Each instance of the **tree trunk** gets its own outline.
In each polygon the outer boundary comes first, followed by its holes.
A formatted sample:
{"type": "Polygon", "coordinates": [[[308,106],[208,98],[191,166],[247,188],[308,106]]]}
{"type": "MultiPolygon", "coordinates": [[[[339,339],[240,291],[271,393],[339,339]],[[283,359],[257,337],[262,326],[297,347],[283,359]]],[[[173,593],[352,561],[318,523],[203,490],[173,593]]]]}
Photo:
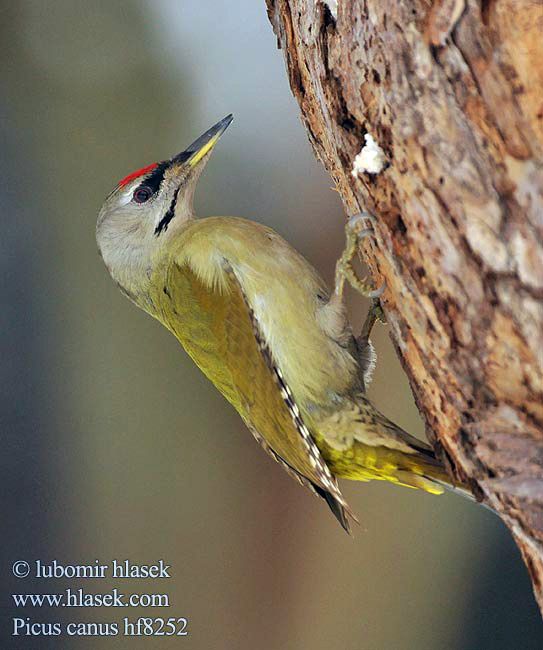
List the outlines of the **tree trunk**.
{"type": "Polygon", "coordinates": [[[540,0],[442,0],[423,2],[406,0],[267,0],[269,16],[286,59],[289,79],[313,148],[335,181],[349,216],[365,208],[377,216],[374,239],[364,238],[364,255],[377,285],[386,280],[387,287],[382,300],[394,341],[431,439],[450,468],[451,475],[469,482],[476,494],[500,514],[513,533],[528,568],[539,605],[543,608],[543,42],[543,5],[540,0]],[[354,159],[365,143],[364,135],[369,133],[384,152],[388,164],[380,173],[352,172],[354,159]]]}

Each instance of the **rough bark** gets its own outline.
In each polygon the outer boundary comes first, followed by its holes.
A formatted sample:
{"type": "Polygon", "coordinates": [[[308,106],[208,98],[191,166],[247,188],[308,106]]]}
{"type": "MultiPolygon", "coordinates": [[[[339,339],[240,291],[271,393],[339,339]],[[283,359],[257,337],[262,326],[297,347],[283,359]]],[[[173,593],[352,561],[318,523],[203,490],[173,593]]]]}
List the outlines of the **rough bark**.
{"type": "Polygon", "coordinates": [[[267,0],[269,16],[286,60],[292,90],[300,105],[302,118],[315,151],[335,181],[349,216],[365,208],[377,216],[375,241],[364,239],[364,256],[377,283],[385,279],[388,286],[382,300],[395,344],[429,433],[454,476],[469,481],[476,494],[500,514],[513,533],[527,565],[539,604],[543,609],[543,37],[543,4],[538,0],[440,0],[432,3],[407,0],[267,0]],[[380,174],[352,176],[353,160],[363,147],[365,133],[371,134],[387,155],[388,165],[380,174]]]}

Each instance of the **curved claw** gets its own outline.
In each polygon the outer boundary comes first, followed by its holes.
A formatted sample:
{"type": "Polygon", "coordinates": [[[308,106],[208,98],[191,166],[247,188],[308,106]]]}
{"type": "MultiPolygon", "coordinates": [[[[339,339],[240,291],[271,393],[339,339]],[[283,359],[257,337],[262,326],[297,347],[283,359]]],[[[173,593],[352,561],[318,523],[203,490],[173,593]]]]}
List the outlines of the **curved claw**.
{"type": "Polygon", "coordinates": [[[375,233],[373,229],[374,228],[367,228],[362,230],[361,230],[356,233],[358,240],[360,241],[367,237],[371,236],[375,237],[375,233]]]}
{"type": "Polygon", "coordinates": [[[386,280],[383,280],[383,281],[380,287],[374,290],[373,290],[366,295],[371,298],[380,298],[383,294],[386,288],[386,280]]]}
{"type": "Polygon", "coordinates": [[[378,223],[378,219],[375,216],[365,210],[350,217],[347,222],[347,229],[355,232],[363,228],[368,221],[372,224],[378,223]]]}
{"type": "Polygon", "coordinates": [[[377,320],[381,321],[383,323],[387,322],[381,305],[378,298],[373,298],[365,321],[362,328],[360,335],[357,340],[361,349],[365,349],[367,346],[371,332],[377,320]]]}

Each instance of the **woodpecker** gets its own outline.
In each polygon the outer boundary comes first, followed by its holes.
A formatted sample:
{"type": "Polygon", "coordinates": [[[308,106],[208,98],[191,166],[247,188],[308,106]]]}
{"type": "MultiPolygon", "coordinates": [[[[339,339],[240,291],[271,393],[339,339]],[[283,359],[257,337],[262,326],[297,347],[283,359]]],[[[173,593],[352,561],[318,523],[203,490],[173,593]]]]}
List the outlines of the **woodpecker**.
{"type": "Polygon", "coordinates": [[[336,265],[335,287],[331,292],[314,268],[278,234],[270,228],[242,218],[227,216],[196,218],[193,209],[194,189],[217,141],[233,120],[230,114],[194,141],[188,148],[168,160],[146,166],[122,179],[107,197],[98,215],[96,235],[99,252],[112,278],[127,297],[171,331],[199,367],[237,411],[260,445],[297,480],[326,502],[345,531],[356,518],[339,489],[338,477],[362,481],[385,480],[439,495],[445,486],[469,496],[466,486],[453,484],[429,445],[414,438],[379,412],[365,395],[376,358],[369,338],[374,322],[383,316],[376,294],[368,282],[357,277],[351,263],[360,238],[372,235],[371,218],[366,212],[348,220],[346,249],[336,265]],[[346,281],[374,299],[361,335],[356,338],[347,319],[343,296],[346,281]]]}

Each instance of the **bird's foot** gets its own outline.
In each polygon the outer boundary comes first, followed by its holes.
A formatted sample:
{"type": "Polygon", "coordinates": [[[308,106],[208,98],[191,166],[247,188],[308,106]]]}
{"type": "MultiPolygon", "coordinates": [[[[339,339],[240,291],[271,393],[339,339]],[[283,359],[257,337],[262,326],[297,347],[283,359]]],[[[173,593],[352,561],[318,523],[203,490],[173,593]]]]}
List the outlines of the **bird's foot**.
{"type": "Polygon", "coordinates": [[[373,297],[367,316],[358,339],[359,344],[363,346],[369,339],[373,327],[376,321],[378,320],[386,325],[386,318],[378,297],[373,297]]]}
{"type": "Polygon", "coordinates": [[[367,227],[366,222],[377,223],[376,217],[364,211],[349,218],[346,227],[346,243],[345,248],[336,265],[334,295],[341,300],[343,296],[345,281],[348,281],[358,292],[367,297],[375,298],[379,298],[382,294],[386,286],[385,282],[377,289],[374,288],[368,278],[359,278],[354,269],[352,264],[360,241],[367,237],[375,236],[373,228],[367,227]]]}

